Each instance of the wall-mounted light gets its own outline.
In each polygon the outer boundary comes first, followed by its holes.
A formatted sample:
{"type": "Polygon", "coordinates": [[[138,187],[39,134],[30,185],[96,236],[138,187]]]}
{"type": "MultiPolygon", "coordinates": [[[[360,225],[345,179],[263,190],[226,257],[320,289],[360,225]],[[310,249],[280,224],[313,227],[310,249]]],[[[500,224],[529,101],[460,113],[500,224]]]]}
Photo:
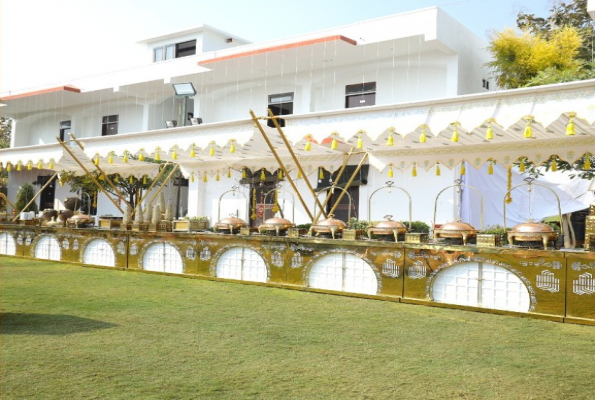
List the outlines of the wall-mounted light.
{"type": "Polygon", "coordinates": [[[166,120],[165,122],[166,128],[173,128],[177,126],[177,121],[175,120],[166,120]]]}

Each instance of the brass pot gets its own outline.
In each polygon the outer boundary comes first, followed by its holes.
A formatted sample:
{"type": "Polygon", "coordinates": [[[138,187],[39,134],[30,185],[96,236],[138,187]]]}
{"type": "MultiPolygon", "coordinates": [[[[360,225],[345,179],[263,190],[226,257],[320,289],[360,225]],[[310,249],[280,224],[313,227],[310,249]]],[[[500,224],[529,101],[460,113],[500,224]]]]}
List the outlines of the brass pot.
{"type": "Polygon", "coordinates": [[[556,241],[558,237],[558,233],[554,231],[552,227],[547,224],[534,222],[529,220],[527,222],[519,224],[512,228],[512,230],[507,233],[509,243],[514,245],[514,241],[542,241],[545,250],[549,241],[556,241]]]}
{"type": "Polygon", "coordinates": [[[76,214],[71,217],[67,219],[67,224],[72,225],[73,225],[77,228],[82,227],[86,227],[94,225],[95,221],[94,218],[91,217],[85,214],[79,213],[80,214],[76,214]]]}
{"type": "Polygon", "coordinates": [[[327,219],[319,221],[318,223],[311,226],[310,231],[318,234],[323,233],[331,233],[333,239],[335,239],[337,233],[341,233],[346,227],[346,223],[344,221],[334,218],[334,215],[330,214],[327,219]]]}
{"type": "Polygon", "coordinates": [[[455,221],[444,224],[439,228],[434,229],[434,238],[437,240],[441,238],[458,238],[462,239],[464,245],[466,245],[468,239],[474,238],[478,232],[474,227],[467,223],[459,221],[455,221]]]}
{"type": "Polygon", "coordinates": [[[381,221],[375,224],[371,227],[367,229],[368,238],[372,239],[372,235],[394,235],[395,241],[396,243],[398,240],[398,235],[406,233],[407,229],[401,222],[397,221],[392,221],[392,215],[387,215],[383,218],[387,219],[385,221],[381,221]]]}
{"type": "Polygon", "coordinates": [[[58,217],[57,219],[62,222],[65,222],[74,215],[74,212],[71,210],[62,210],[58,213],[58,217]]]}
{"type": "Polygon", "coordinates": [[[270,218],[264,221],[264,223],[260,225],[258,229],[261,234],[264,231],[275,231],[277,237],[281,232],[285,232],[289,228],[295,226],[292,222],[286,219],[278,217],[273,217],[275,218],[270,218]]]}
{"type": "Polygon", "coordinates": [[[222,219],[213,226],[214,230],[219,231],[229,231],[229,233],[234,233],[234,231],[238,231],[241,227],[248,226],[242,219],[236,217],[230,216],[222,219]]]}
{"type": "Polygon", "coordinates": [[[56,218],[58,215],[58,211],[54,209],[44,209],[42,215],[42,219],[47,222],[52,220],[52,218],[56,218]]]}

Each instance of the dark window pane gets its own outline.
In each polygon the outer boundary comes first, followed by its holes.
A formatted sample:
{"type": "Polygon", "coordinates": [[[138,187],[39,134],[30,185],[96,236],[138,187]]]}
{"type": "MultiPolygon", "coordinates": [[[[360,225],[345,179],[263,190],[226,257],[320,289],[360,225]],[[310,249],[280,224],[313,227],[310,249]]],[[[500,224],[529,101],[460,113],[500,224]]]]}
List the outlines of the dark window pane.
{"type": "Polygon", "coordinates": [[[195,40],[190,41],[176,44],[176,58],[184,57],[194,55],[196,54],[196,40],[195,40]]]}

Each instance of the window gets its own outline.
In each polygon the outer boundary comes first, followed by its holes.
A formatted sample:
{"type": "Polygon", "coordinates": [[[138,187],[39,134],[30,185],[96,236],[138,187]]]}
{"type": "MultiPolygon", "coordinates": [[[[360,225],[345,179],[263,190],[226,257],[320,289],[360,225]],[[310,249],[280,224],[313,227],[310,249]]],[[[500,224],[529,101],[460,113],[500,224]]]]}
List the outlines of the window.
{"type": "Polygon", "coordinates": [[[196,40],[187,41],[175,44],[170,44],[154,48],[154,62],[158,62],[178,58],[194,55],[196,54],[196,40]]]}
{"type": "Polygon", "coordinates": [[[358,107],[371,106],[375,105],[376,87],[376,82],[367,82],[369,83],[354,84],[346,86],[346,93],[345,108],[354,108],[358,107]]]}
{"type": "Polygon", "coordinates": [[[489,90],[489,84],[490,82],[488,80],[484,79],[482,79],[482,87],[489,90]]]}
{"type": "MultiPolygon", "coordinates": [[[[293,114],[293,103],[294,95],[293,91],[288,93],[284,93],[271,95],[268,96],[268,107],[275,116],[280,115],[288,115],[293,114]]],[[[278,122],[281,127],[285,127],[285,121],[282,119],[278,119],[278,122]]],[[[272,120],[267,121],[267,126],[274,127],[274,124],[272,120]]]]}
{"type": "Polygon", "coordinates": [[[60,123],[60,127],[59,136],[61,141],[64,141],[67,135],[67,134],[71,132],[71,121],[69,120],[67,121],[61,121],[60,123]]]}
{"type": "Polygon", "coordinates": [[[111,115],[109,116],[104,116],[102,120],[102,136],[116,135],[118,132],[118,115],[111,115]]]}

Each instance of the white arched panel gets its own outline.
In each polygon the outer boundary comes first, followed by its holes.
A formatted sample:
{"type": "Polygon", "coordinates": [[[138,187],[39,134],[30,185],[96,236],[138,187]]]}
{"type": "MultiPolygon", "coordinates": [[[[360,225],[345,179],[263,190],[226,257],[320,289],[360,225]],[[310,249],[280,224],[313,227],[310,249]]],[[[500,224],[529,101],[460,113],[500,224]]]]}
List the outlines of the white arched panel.
{"type": "Polygon", "coordinates": [[[90,241],[85,248],[83,255],[83,263],[87,264],[104,266],[113,267],[115,266],[115,257],[113,249],[107,241],[103,239],[95,239],[90,241]]]}
{"type": "Polygon", "coordinates": [[[16,244],[13,236],[5,232],[1,232],[3,233],[0,233],[0,254],[5,255],[15,255],[16,253],[16,244]]]}
{"type": "Polygon", "coordinates": [[[258,282],[266,282],[268,274],[266,263],[260,255],[255,251],[251,249],[243,247],[233,247],[222,253],[217,262],[216,271],[216,276],[222,278],[258,282]]]}
{"type": "Polygon", "coordinates": [[[55,237],[48,235],[44,235],[40,237],[35,246],[35,258],[41,259],[56,260],[61,260],[61,250],[60,245],[58,241],[55,237]]]}
{"type": "Polygon", "coordinates": [[[378,283],[376,274],[370,265],[362,259],[351,254],[343,253],[335,253],[326,255],[315,261],[310,270],[308,277],[309,287],[315,288],[364,294],[377,294],[378,290],[378,283]]]}
{"type": "Polygon", "coordinates": [[[504,268],[492,264],[480,262],[466,262],[457,265],[445,268],[437,274],[432,287],[433,300],[437,302],[511,311],[528,312],[530,307],[530,297],[528,289],[519,277],[504,268]]]}
{"type": "Polygon", "coordinates": [[[182,258],[178,250],[172,245],[165,243],[156,243],[148,247],[143,256],[143,270],[162,272],[175,273],[183,273],[184,265],[182,258]]]}

